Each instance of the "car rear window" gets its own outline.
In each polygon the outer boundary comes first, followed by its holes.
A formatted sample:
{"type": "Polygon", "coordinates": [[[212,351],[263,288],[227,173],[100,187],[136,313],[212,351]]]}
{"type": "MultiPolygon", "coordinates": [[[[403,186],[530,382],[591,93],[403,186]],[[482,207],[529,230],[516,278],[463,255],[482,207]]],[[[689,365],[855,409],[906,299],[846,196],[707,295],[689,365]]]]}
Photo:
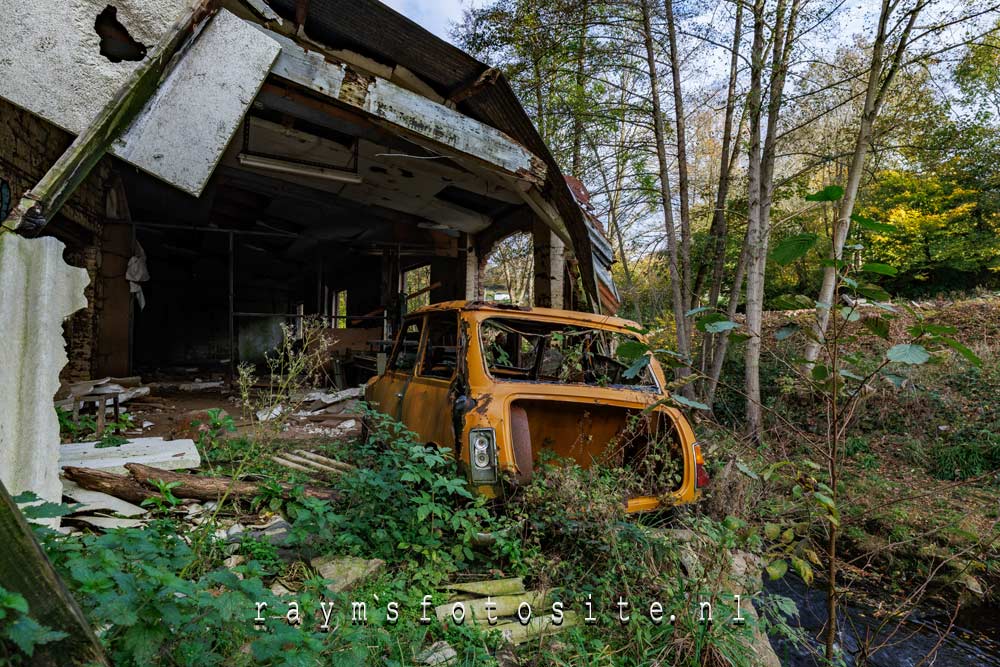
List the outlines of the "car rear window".
{"type": "Polygon", "coordinates": [[[636,336],[618,331],[518,318],[489,318],[480,324],[480,337],[487,370],[494,379],[501,381],[521,381],[618,387],[625,387],[646,391],[658,391],[659,387],[648,365],[642,367],[633,374],[629,371],[638,357],[646,355],[636,336]]]}

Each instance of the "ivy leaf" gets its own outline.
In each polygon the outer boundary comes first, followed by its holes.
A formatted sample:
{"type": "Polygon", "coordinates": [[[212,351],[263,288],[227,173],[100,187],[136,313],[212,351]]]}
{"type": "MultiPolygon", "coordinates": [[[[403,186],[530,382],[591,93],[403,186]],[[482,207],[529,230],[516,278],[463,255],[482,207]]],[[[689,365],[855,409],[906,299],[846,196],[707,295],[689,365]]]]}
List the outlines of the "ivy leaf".
{"type": "Polygon", "coordinates": [[[886,357],[889,361],[911,365],[917,365],[922,364],[928,361],[931,356],[923,346],[915,344],[898,344],[887,350],[886,357]]]}
{"type": "Polygon", "coordinates": [[[705,410],[709,410],[709,406],[703,403],[689,399],[682,395],[678,394],[671,394],[669,398],[672,401],[682,406],[694,409],[705,410]]]}
{"type": "Polygon", "coordinates": [[[795,570],[807,585],[811,585],[813,578],[813,573],[812,568],[809,563],[802,559],[794,556],[791,556],[792,565],[795,570]]]}
{"type": "Polygon", "coordinates": [[[833,499],[826,495],[822,493],[818,492],[814,492],[814,496],[817,501],[822,505],[832,512],[836,511],[836,505],[833,499]]]}
{"type": "Polygon", "coordinates": [[[800,326],[796,323],[789,323],[779,328],[774,335],[776,340],[781,341],[790,337],[799,331],[800,326]]]}
{"type": "Polygon", "coordinates": [[[891,382],[897,389],[901,388],[906,380],[906,378],[897,374],[885,373],[884,372],[883,377],[891,382]]]}
{"type": "Polygon", "coordinates": [[[888,320],[882,317],[869,317],[861,320],[862,326],[875,335],[888,341],[890,329],[890,324],[888,320]]]}
{"type": "Polygon", "coordinates": [[[862,271],[866,272],[879,274],[889,276],[895,276],[898,272],[897,268],[881,263],[870,262],[864,264],[861,268],[862,271]]]}
{"type": "Polygon", "coordinates": [[[787,294],[781,295],[775,298],[772,303],[772,307],[777,310],[791,310],[810,309],[815,307],[815,302],[810,298],[800,294],[794,295],[787,294]]]}
{"type": "Polygon", "coordinates": [[[861,227],[870,231],[882,233],[891,233],[897,231],[897,229],[894,225],[878,222],[865,216],[856,213],[851,215],[851,220],[858,224],[861,227]]]}
{"type": "Polygon", "coordinates": [[[623,374],[624,377],[628,379],[634,379],[647,367],[650,361],[649,355],[644,355],[637,358],[627,370],[623,374]]]}
{"type": "Polygon", "coordinates": [[[962,356],[970,363],[977,367],[980,367],[982,363],[981,359],[970,349],[952,338],[942,336],[939,338],[940,342],[946,345],[957,352],[962,356]]]}
{"type": "Polygon", "coordinates": [[[804,255],[814,246],[818,239],[817,233],[802,233],[785,238],[771,251],[771,259],[782,266],[787,266],[804,255]]]}
{"type": "Polygon", "coordinates": [[[649,348],[646,344],[636,340],[629,340],[618,345],[616,353],[619,358],[625,360],[634,360],[647,352],[649,348]]]}
{"type": "Polygon", "coordinates": [[[843,187],[836,185],[825,186],[822,190],[805,196],[805,201],[816,202],[829,202],[836,201],[842,198],[844,194],[844,190],[843,187]]]}
{"type": "Polygon", "coordinates": [[[734,329],[740,326],[738,323],[727,320],[709,323],[705,327],[705,332],[710,333],[720,333],[734,329]]]}
{"type": "Polygon", "coordinates": [[[765,568],[772,580],[776,580],[782,578],[788,570],[788,564],[783,560],[779,559],[772,562],[765,568]]]}

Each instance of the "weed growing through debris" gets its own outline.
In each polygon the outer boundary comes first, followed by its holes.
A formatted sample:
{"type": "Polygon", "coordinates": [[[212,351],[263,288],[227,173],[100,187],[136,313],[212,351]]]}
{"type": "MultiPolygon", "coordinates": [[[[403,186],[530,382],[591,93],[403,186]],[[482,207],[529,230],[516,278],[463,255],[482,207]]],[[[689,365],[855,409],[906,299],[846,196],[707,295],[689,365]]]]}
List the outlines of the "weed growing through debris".
{"type": "MultiPolygon", "coordinates": [[[[231,472],[231,479],[238,480],[250,470],[260,468],[261,461],[271,455],[274,443],[284,429],[290,416],[299,409],[303,391],[314,377],[320,374],[324,362],[327,345],[322,322],[317,320],[306,320],[297,334],[289,325],[282,325],[282,341],[276,349],[266,356],[267,378],[260,389],[256,369],[244,362],[238,368],[238,380],[241,405],[246,416],[254,418],[251,436],[245,440],[248,446],[240,450],[240,458],[229,462],[235,464],[231,472]]],[[[192,549],[199,556],[212,547],[218,515],[228,499],[228,488],[206,521],[199,526],[192,537],[192,549]]],[[[222,419],[216,414],[202,444],[210,461],[219,436],[234,427],[233,422],[222,419]]],[[[181,574],[186,576],[204,559],[196,558],[189,563],[181,574]]]]}
{"type": "Polygon", "coordinates": [[[465,480],[457,475],[455,460],[449,451],[417,442],[414,435],[397,422],[377,412],[366,410],[367,438],[354,449],[355,470],[340,476],[337,484],[345,499],[343,506],[333,509],[322,501],[303,499],[289,508],[293,539],[301,543],[349,554],[393,560],[401,558],[412,566],[411,579],[420,585],[436,585],[453,572],[474,560],[473,545],[476,534],[488,518],[484,500],[473,498],[465,480]]]}
{"type": "Polygon", "coordinates": [[[0,585],[0,667],[15,667],[29,664],[36,647],[66,637],[66,633],[52,630],[39,623],[28,615],[29,609],[26,599],[20,594],[6,589],[0,585]]]}

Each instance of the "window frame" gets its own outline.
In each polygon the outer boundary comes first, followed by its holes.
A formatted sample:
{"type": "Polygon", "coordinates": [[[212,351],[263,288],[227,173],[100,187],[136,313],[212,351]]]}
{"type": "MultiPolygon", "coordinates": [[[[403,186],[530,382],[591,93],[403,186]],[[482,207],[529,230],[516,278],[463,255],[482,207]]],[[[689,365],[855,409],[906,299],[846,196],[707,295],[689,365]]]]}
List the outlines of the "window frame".
{"type": "Polygon", "coordinates": [[[422,338],[419,362],[416,367],[415,377],[430,380],[435,380],[449,383],[455,378],[458,369],[460,349],[459,341],[460,333],[460,320],[458,311],[442,311],[438,312],[427,313],[424,317],[424,323],[422,331],[422,338]],[[439,316],[443,319],[449,316],[453,319],[453,324],[456,342],[456,353],[455,366],[452,370],[451,374],[447,377],[423,374],[423,368],[430,342],[430,322],[435,316],[439,316]]]}
{"type": "Polygon", "coordinates": [[[386,373],[393,373],[401,375],[415,375],[421,361],[424,342],[424,338],[426,333],[426,315],[424,314],[418,316],[405,318],[386,366],[386,373]],[[399,369],[394,367],[402,348],[407,327],[415,323],[419,326],[419,334],[415,361],[413,365],[408,371],[399,369]]]}

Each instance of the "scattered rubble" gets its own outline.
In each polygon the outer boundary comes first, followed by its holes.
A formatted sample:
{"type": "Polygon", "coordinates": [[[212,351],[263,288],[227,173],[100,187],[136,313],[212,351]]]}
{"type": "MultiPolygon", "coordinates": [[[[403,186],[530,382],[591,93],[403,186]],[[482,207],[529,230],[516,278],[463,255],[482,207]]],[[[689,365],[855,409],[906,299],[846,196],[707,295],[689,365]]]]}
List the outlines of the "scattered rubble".
{"type": "Polygon", "coordinates": [[[527,623],[522,623],[518,616],[519,611],[525,603],[532,609],[545,608],[550,601],[548,591],[542,590],[526,591],[522,578],[505,579],[446,584],[443,588],[451,593],[449,601],[435,608],[436,617],[443,622],[450,622],[459,605],[464,618],[478,625],[489,625],[490,618],[497,622],[490,628],[499,631],[507,643],[515,646],[544,636],[554,634],[579,624],[578,614],[570,611],[562,612],[562,619],[557,619],[550,615],[533,615],[527,623]]]}
{"type": "Polygon", "coordinates": [[[193,440],[165,440],[159,437],[137,438],[117,447],[100,447],[101,442],[95,441],[69,444],[60,446],[59,467],[69,466],[101,469],[115,473],[124,473],[126,463],[136,463],[150,465],[167,470],[196,469],[201,465],[201,458],[193,440]]]}
{"type": "Polygon", "coordinates": [[[419,664],[436,666],[452,664],[457,661],[458,655],[454,648],[446,641],[438,641],[433,644],[416,656],[415,660],[419,664]]]}
{"type": "Polygon", "coordinates": [[[356,557],[341,557],[337,558],[325,557],[313,558],[310,563],[323,578],[333,580],[327,587],[332,593],[338,593],[350,590],[385,569],[385,562],[380,559],[374,559],[368,560],[356,557]]]}

